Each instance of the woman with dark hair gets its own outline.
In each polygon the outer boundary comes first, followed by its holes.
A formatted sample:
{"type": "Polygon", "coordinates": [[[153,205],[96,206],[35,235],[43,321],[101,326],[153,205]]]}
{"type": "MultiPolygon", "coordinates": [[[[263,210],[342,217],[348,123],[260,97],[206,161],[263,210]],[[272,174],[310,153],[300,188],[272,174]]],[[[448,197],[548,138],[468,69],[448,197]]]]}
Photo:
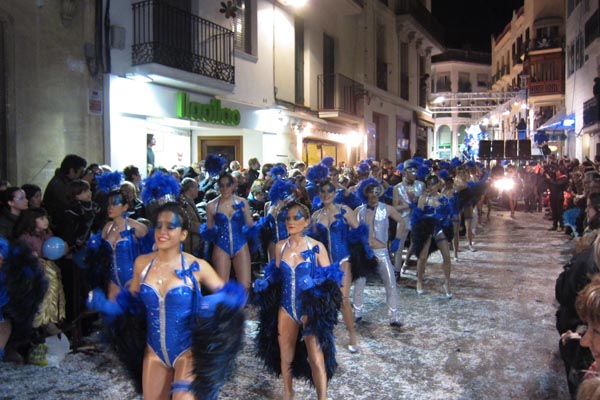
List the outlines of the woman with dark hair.
{"type": "Polygon", "coordinates": [[[225,282],[229,281],[232,263],[235,271],[236,278],[248,291],[251,280],[251,260],[247,237],[249,228],[253,227],[254,223],[247,200],[233,194],[235,189],[235,179],[228,173],[220,173],[218,180],[219,196],[208,203],[206,211],[207,217],[206,229],[204,232],[205,240],[213,241],[212,262],[216,271],[225,282]]]}
{"type": "Polygon", "coordinates": [[[92,291],[87,305],[105,314],[116,317],[113,341],[117,353],[126,364],[146,399],[151,398],[183,400],[197,398],[216,399],[220,387],[232,372],[234,358],[241,347],[244,327],[243,307],[246,295],[244,289],[237,283],[225,283],[207,262],[181,251],[181,245],[188,234],[188,222],[178,203],[169,202],[158,207],[154,231],[156,251],[136,258],[132,284],[119,293],[116,302],[108,301],[101,290],[92,291]],[[202,296],[201,287],[218,294],[202,296]]]}
{"type": "Polygon", "coordinates": [[[442,268],[445,278],[442,287],[448,300],[453,297],[450,285],[451,263],[449,245],[453,235],[453,228],[451,208],[448,199],[439,192],[442,181],[436,174],[432,173],[425,178],[425,189],[418,202],[418,208],[414,210],[411,223],[413,227],[412,236],[414,251],[418,255],[417,268],[417,282],[416,289],[418,294],[424,294],[423,279],[426,263],[430,253],[430,247],[433,241],[442,254],[442,268]]]}
{"type": "Polygon", "coordinates": [[[290,237],[277,243],[275,260],[266,267],[264,279],[257,280],[254,287],[260,309],[259,313],[258,356],[263,359],[268,369],[283,378],[284,388],[283,398],[288,400],[293,398],[293,376],[306,378],[314,385],[319,400],[327,399],[327,381],[333,376],[336,367],[333,329],[336,323],[341,300],[339,285],[341,274],[338,263],[330,264],[327,250],[323,244],[304,235],[310,223],[310,213],[307,207],[299,203],[291,203],[287,208],[286,226],[290,237]]]}
{"type": "Polygon", "coordinates": [[[42,192],[40,187],[36,185],[32,184],[24,184],[21,188],[25,192],[28,202],[28,208],[40,208],[42,201],[42,192]]]}
{"type": "Polygon", "coordinates": [[[312,227],[309,234],[319,240],[326,245],[331,262],[338,262],[344,274],[341,288],[342,294],[342,314],[349,336],[348,351],[355,354],[358,350],[354,324],[354,318],[349,296],[353,278],[350,261],[349,235],[350,229],[358,227],[358,221],[352,209],[344,205],[333,203],[336,192],[336,187],[330,180],[319,186],[319,196],[323,207],[317,211],[313,213],[311,220],[312,227]]]}
{"type": "Polygon", "coordinates": [[[15,223],[22,211],[26,210],[28,207],[28,201],[25,192],[20,187],[8,187],[5,191],[1,192],[2,198],[0,198],[0,236],[9,239],[9,240],[13,238],[13,230],[15,223]]]}

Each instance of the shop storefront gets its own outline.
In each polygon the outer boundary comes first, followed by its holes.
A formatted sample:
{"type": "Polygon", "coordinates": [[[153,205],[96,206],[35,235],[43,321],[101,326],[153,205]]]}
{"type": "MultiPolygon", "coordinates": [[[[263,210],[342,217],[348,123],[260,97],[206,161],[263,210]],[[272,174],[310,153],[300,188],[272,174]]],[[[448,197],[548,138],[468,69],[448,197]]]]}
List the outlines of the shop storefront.
{"type": "Polygon", "coordinates": [[[106,136],[109,143],[107,158],[112,166],[120,170],[131,164],[138,166],[141,171],[145,171],[148,139],[153,136],[155,145],[151,146],[155,156],[155,165],[170,168],[174,166],[186,166],[203,159],[210,153],[219,153],[231,160],[235,159],[246,165],[249,158],[256,157],[265,162],[286,162],[291,160],[287,122],[272,110],[266,110],[232,102],[213,96],[111,76],[109,80],[109,110],[106,123],[106,136]]]}

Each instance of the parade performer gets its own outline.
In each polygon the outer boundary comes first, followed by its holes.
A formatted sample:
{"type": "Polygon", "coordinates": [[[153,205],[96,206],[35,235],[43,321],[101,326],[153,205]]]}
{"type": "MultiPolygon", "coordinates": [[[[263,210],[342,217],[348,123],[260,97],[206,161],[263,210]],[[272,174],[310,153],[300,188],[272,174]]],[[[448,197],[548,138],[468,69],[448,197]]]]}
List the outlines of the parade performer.
{"type": "Polygon", "coordinates": [[[14,361],[22,361],[23,359],[20,353],[26,354],[30,348],[33,335],[33,321],[41,303],[45,296],[48,285],[44,271],[41,267],[37,258],[32,252],[30,248],[24,241],[18,240],[10,245],[6,239],[0,237],[0,362],[4,359],[14,361]]]}
{"type": "Polygon", "coordinates": [[[296,201],[296,185],[290,180],[285,178],[285,168],[277,166],[270,169],[270,174],[273,178],[273,183],[269,191],[269,200],[265,205],[265,219],[263,227],[264,234],[268,239],[268,244],[267,248],[269,260],[275,260],[275,244],[288,237],[285,221],[287,214],[286,206],[292,201],[296,201]]]}
{"type": "MultiPolygon", "coordinates": [[[[356,353],[358,349],[354,325],[354,317],[349,297],[351,284],[355,275],[353,271],[355,265],[350,263],[350,233],[352,228],[358,228],[358,223],[354,211],[347,206],[334,203],[336,187],[332,182],[328,181],[320,186],[319,197],[323,207],[313,213],[311,220],[311,227],[308,234],[322,242],[327,247],[331,262],[338,262],[344,274],[342,284],[342,315],[349,334],[349,343],[347,347],[351,353],[356,353]]],[[[368,235],[368,227],[364,226],[364,234],[368,235]]]]}
{"type": "MultiPolygon", "coordinates": [[[[412,158],[399,165],[398,169],[402,174],[402,181],[394,186],[392,204],[395,208],[402,216],[405,222],[403,232],[398,236],[400,240],[399,249],[396,253],[394,263],[395,270],[404,272],[405,268],[405,264],[403,264],[402,255],[406,239],[411,229],[410,223],[412,210],[418,202],[419,198],[422,194],[424,189],[424,183],[416,179],[416,175],[419,168],[419,163],[412,158]]],[[[409,255],[407,254],[406,262],[408,262],[409,255]]]]}
{"type": "MultiPolygon", "coordinates": [[[[388,237],[389,217],[397,222],[397,235],[404,231],[404,220],[401,214],[391,206],[379,201],[384,192],[384,188],[376,178],[367,178],[361,182],[357,190],[365,203],[356,209],[356,213],[359,222],[364,223],[369,227],[369,237],[368,241],[377,259],[377,271],[385,286],[389,320],[392,327],[402,327],[398,314],[398,303],[396,283],[393,266],[389,256],[388,245],[388,237]]],[[[360,321],[362,317],[364,301],[364,291],[366,284],[366,277],[361,277],[355,281],[354,300],[353,306],[356,320],[360,321]]],[[[399,250],[400,238],[397,236],[393,241],[390,248],[393,253],[399,250]]]]}
{"type": "Polygon", "coordinates": [[[452,240],[453,231],[452,216],[452,208],[449,204],[449,200],[442,195],[439,191],[441,180],[436,174],[433,173],[425,178],[425,193],[419,198],[418,208],[414,210],[412,217],[412,225],[414,228],[412,232],[413,248],[418,257],[417,268],[417,284],[416,289],[418,294],[424,294],[423,283],[423,277],[426,263],[430,252],[432,240],[433,239],[437,247],[441,252],[443,259],[442,267],[445,278],[443,288],[448,299],[452,298],[450,283],[451,264],[449,248],[449,241],[452,240]]]}
{"type": "Polygon", "coordinates": [[[327,399],[327,383],[336,370],[335,347],[333,332],[341,302],[341,295],[339,284],[342,274],[337,263],[331,264],[325,246],[321,243],[304,235],[310,221],[310,214],[307,207],[299,203],[291,203],[287,209],[286,226],[290,237],[277,243],[275,260],[266,267],[264,279],[256,280],[254,288],[259,309],[259,329],[257,337],[258,356],[262,359],[269,371],[282,376],[284,385],[284,400],[293,399],[293,377],[301,377],[312,383],[315,387],[318,399],[323,400],[327,399]]]}
{"type": "MultiPolygon", "coordinates": [[[[98,287],[107,289],[109,299],[114,300],[118,292],[128,287],[133,276],[133,266],[135,258],[140,254],[141,250],[139,239],[147,234],[148,228],[143,224],[128,217],[129,209],[127,198],[120,189],[123,176],[121,172],[103,173],[97,177],[99,190],[107,194],[108,199],[108,216],[110,220],[99,233],[92,235],[88,241],[88,250],[86,256],[86,263],[89,267],[88,274],[88,281],[92,287],[98,287]]],[[[153,175],[155,178],[162,174],[158,172],[153,175]]]]}
{"type": "Polygon", "coordinates": [[[216,271],[225,282],[229,281],[232,263],[237,280],[249,291],[251,280],[251,258],[248,243],[248,237],[258,233],[258,227],[253,229],[255,224],[251,214],[247,199],[234,195],[236,182],[229,173],[220,173],[218,180],[218,186],[221,194],[207,204],[207,221],[202,230],[203,238],[214,243],[212,254],[212,262],[216,271]]]}
{"type": "Polygon", "coordinates": [[[169,202],[158,207],[154,231],[157,251],[140,256],[136,260],[133,280],[129,288],[121,291],[114,302],[106,299],[102,291],[96,289],[89,297],[88,306],[116,319],[111,325],[113,332],[113,346],[118,356],[125,364],[146,399],[188,399],[216,399],[220,387],[232,373],[235,357],[243,342],[244,318],[242,308],[245,303],[246,295],[244,288],[233,281],[226,285],[207,262],[181,251],[181,245],[188,234],[188,222],[178,203],[169,202]],[[202,295],[201,286],[216,293],[212,295],[202,295]]]}

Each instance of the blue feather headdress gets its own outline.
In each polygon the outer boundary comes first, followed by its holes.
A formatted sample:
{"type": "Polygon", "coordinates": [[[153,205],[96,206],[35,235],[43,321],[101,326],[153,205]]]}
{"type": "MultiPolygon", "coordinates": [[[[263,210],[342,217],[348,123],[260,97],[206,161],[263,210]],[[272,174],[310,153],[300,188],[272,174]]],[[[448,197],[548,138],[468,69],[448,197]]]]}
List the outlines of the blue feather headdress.
{"type": "Polygon", "coordinates": [[[322,182],[328,178],[329,174],[329,168],[323,164],[319,164],[309,168],[306,176],[307,180],[311,182],[316,183],[322,182]]]}
{"type": "Polygon", "coordinates": [[[404,163],[400,163],[399,165],[398,163],[397,170],[400,173],[401,175],[404,169],[404,163]]]}
{"type": "Polygon", "coordinates": [[[106,172],[101,174],[97,176],[97,188],[102,192],[107,194],[111,192],[118,191],[123,180],[124,176],[122,172],[117,171],[113,172],[106,172]]]}
{"type": "Polygon", "coordinates": [[[296,187],[291,180],[277,179],[272,185],[269,191],[269,198],[273,204],[274,204],[281,200],[285,198],[295,191],[296,187]]]}
{"type": "Polygon", "coordinates": [[[439,168],[443,170],[445,170],[450,169],[451,165],[449,162],[445,161],[440,161],[438,164],[439,168]]]}
{"type": "Polygon", "coordinates": [[[441,169],[438,174],[439,178],[445,181],[446,181],[450,178],[451,178],[449,173],[447,169],[441,169]]]}
{"type": "Polygon", "coordinates": [[[160,203],[160,204],[176,200],[180,192],[180,183],[170,174],[157,171],[157,172],[146,178],[143,183],[142,198],[143,203],[147,205],[151,202],[156,201],[160,203]]]}
{"type": "Polygon", "coordinates": [[[451,167],[454,168],[458,168],[462,163],[462,162],[458,157],[454,157],[451,161],[451,167]]]}
{"type": "Polygon", "coordinates": [[[370,172],[370,166],[367,161],[361,161],[357,167],[357,172],[360,174],[369,174],[370,172]]]}
{"type": "Polygon", "coordinates": [[[430,172],[430,168],[425,165],[421,165],[418,169],[416,175],[416,179],[423,181],[427,176],[430,172]]]}
{"type": "Polygon", "coordinates": [[[219,175],[227,161],[224,157],[216,154],[211,154],[206,157],[204,166],[206,170],[211,177],[215,177],[219,175]]]}
{"type": "Polygon", "coordinates": [[[361,181],[358,188],[357,193],[359,197],[363,203],[368,203],[368,196],[367,191],[373,188],[378,188],[376,189],[379,193],[378,196],[383,195],[384,191],[383,185],[380,182],[380,181],[372,177],[370,177],[361,181]]]}
{"type": "Polygon", "coordinates": [[[331,168],[333,165],[335,160],[333,157],[329,156],[328,156],[324,158],[323,158],[320,163],[321,164],[325,165],[326,167],[331,168]]]}
{"type": "Polygon", "coordinates": [[[269,172],[272,178],[277,180],[285,178],[287,175],[287,171],[285,167],[281,165],[277,165],[272,168],[269,172]]]}

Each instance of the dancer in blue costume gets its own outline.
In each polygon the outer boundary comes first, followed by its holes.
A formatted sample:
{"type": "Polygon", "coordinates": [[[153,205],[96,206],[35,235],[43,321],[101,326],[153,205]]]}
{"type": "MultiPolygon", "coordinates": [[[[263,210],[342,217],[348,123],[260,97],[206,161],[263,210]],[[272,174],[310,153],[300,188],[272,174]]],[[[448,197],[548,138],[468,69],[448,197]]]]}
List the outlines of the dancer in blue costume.
{"type": "Polygon", "coordinates": [[[249,228],[253,227],[254,223],[247,200],[234,194],[236,183],[233,177],[227,173],[221,173],[218,180],[220,195],[207,204],[207,221],[204,239],[212,239],[214,243],[212,254],[212,262],[216,271],[225,282],[229,280],[232,263],[235,271],[237,281],[241,283],[248,291],[250,287],[251,277],[251,260],[247,237],[249,228]]]}
{"type": "Polygon", "coordinates": [[[264,279],[255,281],[255,290],[259,307],[258,355],[272,372],[282,375],[284,386],[284,399],[293,399],[293,377],[304,377],[314,384],[319,400],[327,399],[327,384],[336,369],[333,329],[336,323],[341,299],[339,284],[342,274],[337,264],[331,264],[324,244],[303,235],[310,222],[310,214],[307,207],[298,203],[292,203],[288,208],[286,223],[289,237],[277,243],[275,261],[267,266],[264,279]]]}
{"type": "Polygon", "coordinates": [[[138,328],[127,334],[123,332],[114,335],[117,354],[124,360],[134,361],[129,364],[130,370],[137,379],[141,378],[141,387],[145,399],[172,399],[178,400],[199,398],[217,399],[219,388],[231,373],[233,359],[241,347],[244,326],[242,308],[245,302],[246,292],[240,284],[233,283],[223,286],[224,282],[207,262],[181,251],[181,244],[188,235],[188,223],[180,207],[175,203],[166,203],[158,208],[154,232],[157,251],[136,258],[134,277],[129,289],[118,294],[117,302],[108,301],[99,290],[90,293],[89,306],[108,315],[119,316],[128,315],[123,321],[118,319],[112,325],[117,330],[127,322],[128,318],[139,317],[146,318],[146,323],[134,325],[138,328]],[[146,331],[146,337],[141,346],[136,340],[128,341],[140,331],[146,331]],[[201,285],[212,291],[219,291],[213,295],[203,296],[200,290],[201,285]]]}
{"type": "Polygon", "coordinates": [[[296,198],[293,194],[295,193],[296,187],[292,181],[281,178],[276,178],[269,192],[269,202],[265,204],[265,221],[264,228],[267,232],[269,239],[268,249],[269,259],[271,260],[275,259],[275,247],[278,242],[288,237],[288,234],[285,221],[286,221],[287,211],[286,206],[296,198]]]}
{"type": "Polygon", "coordinates": [[[331,261],[339,263],[344,274],[342,284],[342,315],[349,334],[349,343],[347,347],[350,352],[355,354],[358,350],[354,325],[354,317],[349,297],[353,276],[351,269],[349,241],[350,228],[358,228],[358,221],[353,210],[344,205],[334,203],[336,192],[336,187],[330,180],[319,187],[319,197],[323,207],[312,214],[312,227],[309,234],[327,245],[331,261]]]}
{"type": "Polygon", "coordinates": [[[427,260],[430,253],[430,247],[433,239],[443,258],[442,267],[445,278],[442,288],[447,298],[452,299],[450,283],[451,265],[449,246],[453,233],[452,208],[449,204],[449,200],[440,193],[441,179],[436,175],[432,173],[425,178],[425,191],[419,199],[418,208],[414,210],[412,218],[414,249],[419,258],[417,264],[417,282],[416,289],[418,294],[424,294],[423,277],[427,260]]]}
{"type": "Polygon", "coordinates": [[[120,185],[123,177],[122,173],[116,172],[102,174],[98,178],[98,189],[107,194],[107,200],[108,206],[107,211],[110,221],[106,223],[101,232],[91,236],[87,244],[86,263],[89,267],[88,278],[92,287],[100,287],[106,289],[110,300],[114,300],[121,289],[127,288],[133,276],[133,267],[135,258],[140,254],[140,246],[139,239],[147,234],[148,228],[143,224],[128,217],[129,207],[126,197],[120,189],[120,185]]]}

